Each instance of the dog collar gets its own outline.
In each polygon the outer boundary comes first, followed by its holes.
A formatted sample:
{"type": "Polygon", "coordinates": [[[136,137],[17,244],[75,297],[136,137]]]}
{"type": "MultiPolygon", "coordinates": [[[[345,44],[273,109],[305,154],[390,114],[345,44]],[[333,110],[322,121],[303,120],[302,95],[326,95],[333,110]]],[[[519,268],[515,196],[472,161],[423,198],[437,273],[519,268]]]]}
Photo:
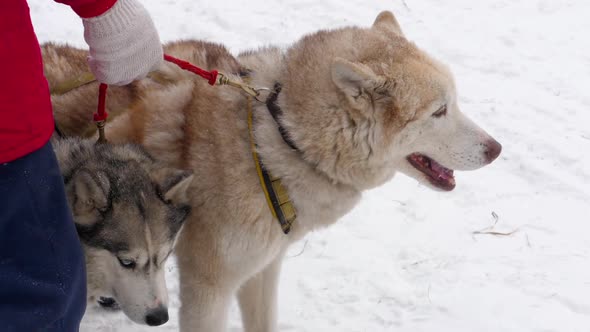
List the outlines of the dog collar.
{"type": "MultiPolygon", "coordinates": [[[[279,178],[273,177],[271,173],[265,168],[259,155],[256,149],[256,144],[253,131],[253,122],[252,97],[248,96],[247,100],[248,118],[248,124],[251,149],[256,168],[265,197],[272,214],[278,221],[284,234],[288,234],[291,229],[292,225],[296,218],[296,211],[286,189],[279,178]]],[[[274,102],[279,92],[274,92],[274,102]]],[[[280,132],[284,139],[289,137],[280,132]]],[[[278,122],[277,119],[273,114],[273,118],[278,122]]],[[[267,107],[270,102],[267,99],[267,107]]],[[[279,123],[279,130],[282,128],[279,123]]],[[[271,99],[272,95],[268,98],[271,99]]],[[[273,104],[272,100],[270,103],[273,104]]],[[[297,149],[293,146],[292,148],[297,149]]],[[[280,84],[279,89],[280,92],[280,84]]]]}
{"type": "Polygon", "coordinates": [[[279,132],[282,138],[288,146],[294,150],[299,151],[299,150],[293,141],[289,136],[287,130],[283,127],[279,118],[282,114],[282,110],[277,104],[278,95],[281,91],[282,87],[280,83],[276,82],[274,85],[274,88],[268,97],[266,101],[266,105],[270,113],[277,124],[279,132]]]}

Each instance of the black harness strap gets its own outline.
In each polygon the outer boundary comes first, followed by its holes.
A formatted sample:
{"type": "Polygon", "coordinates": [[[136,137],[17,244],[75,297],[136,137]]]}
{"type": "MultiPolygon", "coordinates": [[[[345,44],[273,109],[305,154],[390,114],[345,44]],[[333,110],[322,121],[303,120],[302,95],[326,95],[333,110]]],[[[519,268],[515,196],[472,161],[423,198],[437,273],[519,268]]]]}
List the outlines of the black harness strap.
{"type": "Polygon", "coordinates": [[[282,87],[280,83],[276,82],[273,91],[269,96],[266,101],[267,108],[277,124],[279,132],[282,138],[288,146],[294,150],[298,151],[298,149],[293,141],[289,136],[287,131],[282,125],[279,118],[283,115],[281,108],[277,104],[278,95],[281,91],[282,87]]]}

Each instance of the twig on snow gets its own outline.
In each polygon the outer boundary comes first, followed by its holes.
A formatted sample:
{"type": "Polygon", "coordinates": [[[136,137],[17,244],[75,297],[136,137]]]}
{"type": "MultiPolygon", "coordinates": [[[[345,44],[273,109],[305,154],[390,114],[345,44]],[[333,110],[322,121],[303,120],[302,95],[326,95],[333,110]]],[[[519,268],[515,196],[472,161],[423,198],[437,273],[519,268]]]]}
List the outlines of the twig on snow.
{"type": "Polygon", "coordinates": [[[472,232],[472,234],[477,235],[484,234],[488,235],[501,236],[509,236],[519,231],[519,229],[518,228],[513,230],[509,232],[505,232],[495,231],[494,228],[497,224],[499,220],[499,216],[493,211],[492,212],[492,217],[494,218],[494,222],[492,226],[487,227],[481,230],[472,232]]]}
{"type": "Polygon", "coordinates": [[[306,248],[308,241],[307,239],[304,243],[304,245],[300,252],[295,255],[291,256],[288,256],[288,258],[294,258],[299,256],[303,254],[306,248]]]}
{"type": "Polygon", "coordinates": [[[499,220],[499,216],[494,212],[496,211],[492,211],[492,214],[491,212],[493,219],[494,217],[495,222],[494,220],[494,225],[492,227],[496,225],[497,224],[499,220]]]}
{"type": "Polygon", "coordinates": [[[398,203],[402,206],[406,206],[407,204],[405,202],[398,200],[391,200],[394,202],[398,203]]]}
{"type": "Polygon", "coordinates": [[[519,231],[516,228],[515,230],[508,232],[502,232],[490,230],[487,230],[475,231],[472,233],[476,235],[480,234],[484,234],[498,236],[509,236],[519,231]]]}
{"type": "Polygon", "coordinates": [[[411,11],[405,0],[402,0],[402,4],[405,6],[408,11],[411,11]]]}

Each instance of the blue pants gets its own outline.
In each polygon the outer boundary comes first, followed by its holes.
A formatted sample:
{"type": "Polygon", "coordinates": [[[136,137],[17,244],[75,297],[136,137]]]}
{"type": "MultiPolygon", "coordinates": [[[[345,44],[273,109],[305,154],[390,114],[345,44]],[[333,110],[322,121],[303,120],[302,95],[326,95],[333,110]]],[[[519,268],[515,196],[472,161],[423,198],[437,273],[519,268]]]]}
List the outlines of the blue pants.
{"type": "Polygon", "coordinates": [[[44,331],[66,332],[77,331],[86,306],[86,280],[84,256],[65,196],[63,181],[51,144],[47,143],[44,147],[26,156],[12,162],[0,165],[0,332],[29,332],[44,331]]]}

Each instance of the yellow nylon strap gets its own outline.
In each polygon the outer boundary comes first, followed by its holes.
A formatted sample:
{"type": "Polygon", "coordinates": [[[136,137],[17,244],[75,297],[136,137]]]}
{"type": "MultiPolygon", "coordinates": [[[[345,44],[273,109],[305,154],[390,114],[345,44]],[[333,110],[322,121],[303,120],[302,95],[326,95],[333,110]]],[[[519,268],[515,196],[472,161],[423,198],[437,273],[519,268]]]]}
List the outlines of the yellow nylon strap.
{"type": "Polygon", "coordinates": [[[261,165],[256,151],[256,147],[254,135],[253,130],[253,121],[252,100],[252,96],[247,96],[248,123],[250,141],[250,145],[252,154],[255,164],[258,176],[268,205],[274,218],[278,218],[275,210],[274,210],[270,195],[264,181],[261,165]]]}
{"type": "MultiPolygon", "coordinates": [[[[96,82],[97,80],[91,72],[83,72],[77,77],[59,83],[50,89],[50,95],[62,95],[90,83],[96,82]]],[[[167,78],[158,71],[153,71],[155,72],[151,72],[146,76],[153,80],[157,83],[164,85],[166,85],[175,81],[167,78]]]]}
{"type": "Polygon", "coordinates": [[[260,182],[268,205],[274,218],[277,219],[282,229],[285,234],[289,233],[292,225],[296,218],[296,212],[286,189],[279,178],[274,177],[266,170],[266,175],[270,183],[270,189],[265,180],[265,171],[263,171],[261,162],[258,156],[253,130],[252,96],[247,97],[248,120],[248,124],[250,140],[250,145],[253,157],[260,182]],[[278,206],[274,206],[272,197],[274,197],[278,206]],[[280,213],[276,210],[276,209],[280,209],[280,213]]]}
{"type": "Polygon", "coordinates": [[[50,95],[62,95],[70,91],[82,86],[96,81],[96,79],[91,72],[84,72],[75,78],[58,83],[57,85],[50,89],[50,95]]]}
{"type": "Polygon", "coordinates": [[[280,223],[282,228],[285,233],[289,232],[292,225],[296,218],[296,212],[286,189],[279,178],[271,178],[272,187],[279,204],[279,208],[281,211],[284,219],[280,223]]]}

